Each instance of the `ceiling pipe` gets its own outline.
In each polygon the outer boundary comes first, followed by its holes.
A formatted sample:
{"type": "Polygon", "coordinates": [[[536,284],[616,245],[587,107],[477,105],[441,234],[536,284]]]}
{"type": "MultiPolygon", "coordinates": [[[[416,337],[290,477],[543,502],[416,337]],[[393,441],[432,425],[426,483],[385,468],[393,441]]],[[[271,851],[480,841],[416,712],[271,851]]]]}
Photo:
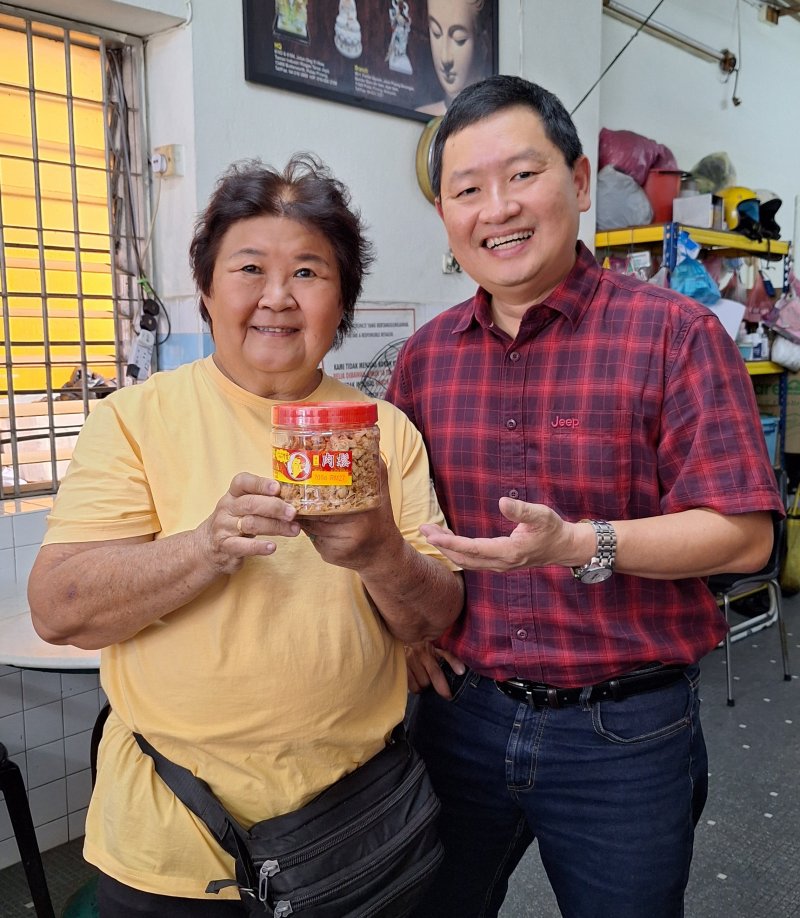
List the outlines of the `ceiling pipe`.
{"type": "Polygon", "coordinates": [[[731,73],[736,69],[737,61],[736,57],[729,49],[718,50],[698,42],[686,35],[653,20],[646,21],[646,17],[634,10],[614,0],[603,0],[603,11],[610,16],[629,25],[638,27],[643,26],[642,31],[689,52],[702,59],[717,64],[724,73],[731,73]]]}

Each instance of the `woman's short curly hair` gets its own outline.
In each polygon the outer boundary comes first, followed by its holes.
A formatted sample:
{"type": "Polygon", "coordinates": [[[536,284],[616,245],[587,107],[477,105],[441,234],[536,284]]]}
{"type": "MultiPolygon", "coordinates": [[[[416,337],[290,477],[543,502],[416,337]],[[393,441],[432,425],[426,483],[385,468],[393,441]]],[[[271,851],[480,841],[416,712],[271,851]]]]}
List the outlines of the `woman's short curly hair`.
{"type": "Polygon", "coordinates": [[[308,152],[293,155],[284,169],[279,171],[255,159],[233,163],[220,177],[206,207],[198,217],[189,249],[191,269],[200,296],[199,309],[213,336],[213,326],[203,298],[211,293],[214,269],[223,237],[234,224],[242,220],[263,216],[286,217],[320,233],[332,247],[338,268],[343,314],[334,341],[334,347],[338,347],[353,327],[355,306],[362,289],[363,279],[374,259],[372,244],[366,239],[360,213],[352,207],[348,189],[336,179],[318,158],[308,152]]]}

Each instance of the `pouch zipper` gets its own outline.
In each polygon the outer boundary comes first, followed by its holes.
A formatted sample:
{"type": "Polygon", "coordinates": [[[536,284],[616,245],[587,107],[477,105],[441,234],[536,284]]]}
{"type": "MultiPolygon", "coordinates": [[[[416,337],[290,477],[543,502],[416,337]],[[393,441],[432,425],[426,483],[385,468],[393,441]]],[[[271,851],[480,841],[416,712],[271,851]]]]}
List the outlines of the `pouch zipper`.
{"type": "MultiPolygon", "coordinates": [[[[274,918],[284,918],[294,912],[313,905],[327,898],[341,888],[351,885],[361,877],[375,870],[375,863],[371,863],[347,878],[319,892],[307,897],[299,896],[294,903],[290,900],[280,900],[275,904],[274,918]]],[[[395,836],[392,846],[384,852],[383,862],[387,861],[396,849],[400,848],[408,838],[413,836],[419,829],[419,824],[424,822],[430,810],[436,808],[438,804],[437,798],[431,795],[423,810],[417,813],[415,820],[404,827],[402,832],[395,836]]]]}
{"type": "Polygon", "coordinates": [[[424,770],[424,761],[419,760],[400,786],[384,799],[381,805],[348,826],[301,853],[289,854],[279,860],[269,859],[264,861],[259,871],[259,899],[266,904],[267,900],[269,878],[286,869],[310,860],[380,819],[406,791],[408,785],[416,781],[420,772],[424,770]]]}

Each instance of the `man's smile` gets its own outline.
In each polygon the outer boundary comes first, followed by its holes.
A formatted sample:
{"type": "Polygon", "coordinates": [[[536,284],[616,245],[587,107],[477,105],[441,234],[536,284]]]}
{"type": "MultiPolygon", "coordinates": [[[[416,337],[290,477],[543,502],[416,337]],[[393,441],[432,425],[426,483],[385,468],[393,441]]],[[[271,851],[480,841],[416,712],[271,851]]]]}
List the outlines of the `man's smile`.
{"type": "Polygon", "coordinates": [[[491,250],[495,250],[499,248],[510,247],[526,240],[533,236],[533,232],[529,230],[517,232],[513,234],[504,236],[498,236],[487,238],[482,245],[491,250]]]}

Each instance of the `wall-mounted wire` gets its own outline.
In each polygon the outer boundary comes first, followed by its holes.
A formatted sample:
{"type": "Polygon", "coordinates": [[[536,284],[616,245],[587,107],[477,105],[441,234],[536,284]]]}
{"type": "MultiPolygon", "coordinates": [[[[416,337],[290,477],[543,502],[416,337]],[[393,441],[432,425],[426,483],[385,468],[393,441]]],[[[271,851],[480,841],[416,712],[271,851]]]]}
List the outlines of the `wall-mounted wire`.
{"type": "Polygon", "coordinates": [[[741,38],[741,25],[740,0],[736,0],[736,18],[737,40],[737,62],[734,71],[734,82],[731,99],[734,106],[738,107],[741,103],[741,99],[738,95],[738,84],[741,67],[742,57],[741,49],[742,45],[741,38]]]}
{"type": "MultiPolygon", "coordinates": [[[[151,330],[157,335],[158,325],[163,321],[166,325],[166,332],[160,339],[156,338],[156,345],[162,344],[171,336],[171,323],[168,313],[150,280],[145,265],[153,236],[154,226],[160,203],[161,178],[158,185],[153,210],[144,245],[140,249],[135,208],[134,184],[129,127],[130,123],[130,112],[125,91],[120,49],[110,48],[107,53],[110,88],[117,111],[119,149],[113,151],[118,160],[119,171],[123,186],[123,208],[130,246],[135,262],[137,280],[143,296],[140,308],[130,315],[123,316],[130,321],[132,332],[138,336],[142,329],[151,330]]],[[[114,238],[114,244],[119,247],[122,239],[114,238]]],[[[191,6],[189,2],[189,11],[191,20],[191,6]]]]}
{"type": "Polygon", "coordinates": [[[589,96],[626,50],[633,41],[640,33],[649,22],[665,0],[658,0],[655,6],[643,21],[639,25],[630,38],[604,69],[599,76],[571,111],[570,114],[572,116],[589,96]]]}

